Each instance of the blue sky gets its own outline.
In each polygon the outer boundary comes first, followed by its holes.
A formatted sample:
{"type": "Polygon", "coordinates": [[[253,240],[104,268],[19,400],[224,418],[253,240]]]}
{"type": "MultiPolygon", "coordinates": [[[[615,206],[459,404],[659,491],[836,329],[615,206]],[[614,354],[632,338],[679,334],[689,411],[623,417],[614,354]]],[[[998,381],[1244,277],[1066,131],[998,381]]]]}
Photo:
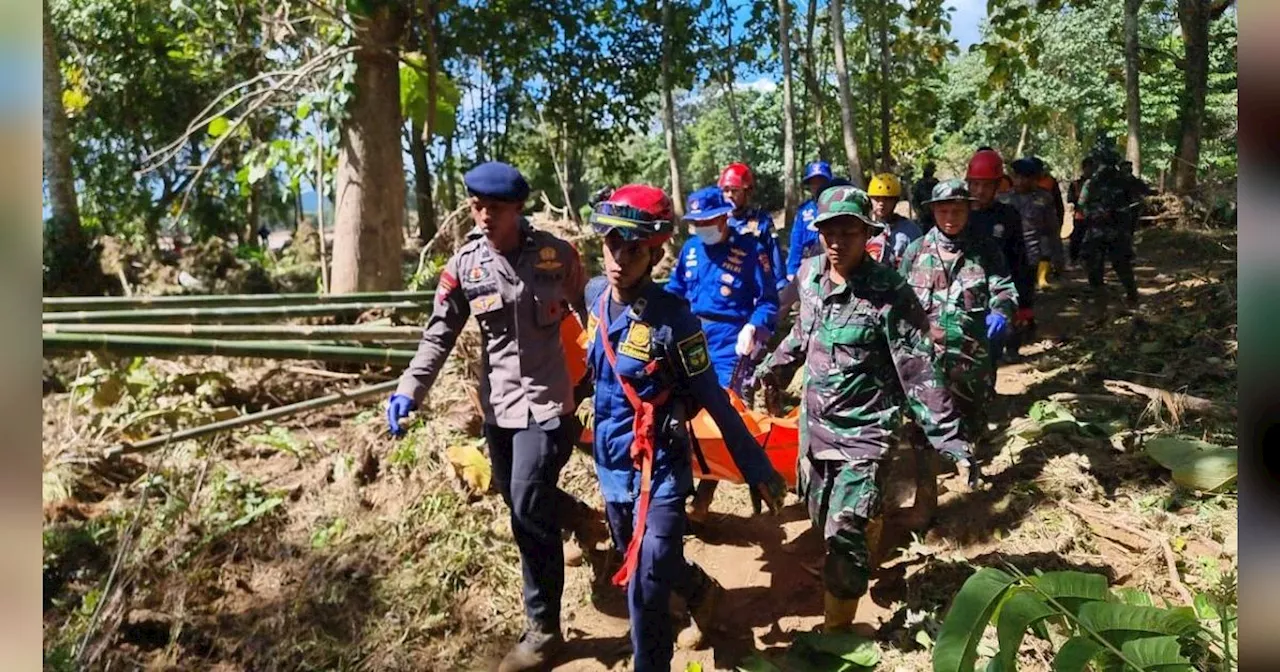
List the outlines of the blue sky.
{"type": "Polygon", "coordinates": [[[952,35],[959,43],[960,50],[967,50],[969,46],[979,41],[979,24],[986,16],[986,0],[952,0],[947,4],[955,10],[952,15],[952,35]]]}

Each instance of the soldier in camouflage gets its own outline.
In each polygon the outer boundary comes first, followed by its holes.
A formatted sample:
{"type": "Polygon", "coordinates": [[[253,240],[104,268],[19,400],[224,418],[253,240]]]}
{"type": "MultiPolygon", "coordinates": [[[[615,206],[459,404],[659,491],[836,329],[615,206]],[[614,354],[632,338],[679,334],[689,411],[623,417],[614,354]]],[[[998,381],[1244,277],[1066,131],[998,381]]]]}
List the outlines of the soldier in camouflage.
{"type": "Polygon", "coordinates": [[[928,316],[935,350],[935,359],[960,414],[964,436],[976,441],[986,429],[986,405],[994,390],[996,373],[988,342],[1000,339],[1013,317],[1017,306],[1017,291],[1002,254],[991,238],[968,235],[967,225],[972,199],[962,181],[952,180],[938,184],[926,206],[931,207],[937,225],[921,239],[911,244],[904,255],[900,270],[928,316]]]}
{"type": "Polygon", "coordinates": [[[1106,311],[1107,295],[1104,283],[1104,263],[1108,260],[1124,288],[1130,305],[1137,303],[1138,293],[1133,268],[1134,251],[1132,247],[1136,206],[1140,205],[1142,194],[1134,185],[1131,176],[1122,173],[1118,168],[1119,156],[1107,138],[1100,138],[1092,154],[1098,166],[1097,170],[1082,188],[1080,199],[1086,226],[1081,250],[1093,296],[1093,307],[1097,316],[1106,311]]]}
{"type": "Polygon", "coordinates": [[[935,448],[956,463],[967,483],[974,484],[978,475],[970,443],[962,437],[960,421],[944,382],[935,370],[927,317],[898,272],[866,257],[865,242],[876,226],[869,218],[869,201],[864,192],[852,187],[831,187],[821,194],[816,222],[825,254],[806,259],[796,277],[801,311],[791,331],[757,369],[757,378],[774,384],[803,361],[805,366],[801,413],[801,443],[798,490],[807,503],[812,523],[823,530],[827,550],[823,568],[825,623],[827,631],[850,629],[860,597],[866,592],[872,567],[869,550],[877,544],[867,524],[878,514],[883,477],[881,469],[904,402],[935,448]]]}

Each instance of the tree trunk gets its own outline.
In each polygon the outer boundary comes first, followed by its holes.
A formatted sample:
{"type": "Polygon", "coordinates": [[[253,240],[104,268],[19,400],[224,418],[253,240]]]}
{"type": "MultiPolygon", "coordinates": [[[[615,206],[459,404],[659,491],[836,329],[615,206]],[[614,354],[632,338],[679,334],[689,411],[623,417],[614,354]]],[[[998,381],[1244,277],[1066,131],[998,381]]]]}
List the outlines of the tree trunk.
{"type": "Polygon", "coordinates": [[[426,134],[425,126],[411,121],[410,128],[410,152],[414,169],[414,190],[416,209],[418,220],[418,237],[425,244],[435,233],[435,219],[431,189],[431,177],[427,154],[427,144],[423,141],[426,134]]]}
{"type": "Polygon", "coordinates": [[[83,269],[95,265],[87,263],[88,244],[81,226],[72,166],[68,124],[62,102],[63,89],[56,43],[47,0],[44,4],[43,27],[43,125],[43,175],[49,196],[51,216],[46,228],[44,244],[46,248],[45,259],[49,266],[48,278],[50,286],[72,289],[73,281],[83,274],[83,269]]]}
{"type": "Polygon", "coordinates": [[[668,157],[671,185],[671,196],[675,210],[678,215],[683,215],[684,211],[683,193],[681,181],[672,92],[672,46],[671,42],[674,32],[674,15],[673,0],[664,0],[662,12],[663,29],[661,62],[662,110],[662,119],[668,157]]]}
{"type": "Polygon", "coordinates": [[[436,221],[432,190],[432,181],[428,159],[428,151],[435,133],[435,116],[437,104],[438,89],[436,78],[438,70],[437,29],[437,16],[435,4],[432,0],[422,0],[426,20],[427,34],[425,38],[427,49],[427,114],[424,127],[419,140],[422,146],[422,159],[421,170],[416,172],[415,182],[422,182],[418,189],[418,211],[419,217],[418,236],[423,245],[431,240],[436,231],[436,221]]]}
{"type": "Polygon", "coordinates": [[[568,136],[567,128],[563,128],[559,138],[560,146],[560,166],[558,171],[564,204],[566,218],[580,224],[580,218],[573,206],[572,197],[574,180],[571,170],[571,154],[573,149],[568,136]]]}
{"type": "Polygon", "coordinates": [[[734,72],[734,66],[735,62],[733,46],[733,22],[730,4],[725,0],[723,4],[724,14],[724,28],[727,40],[726,53],[727,54],[722,83],[724,88],[727,107],[734,129],[739,161],[747,162],[748,158],[746,145],[738,112],[733,88],[735,79],[734,72]]]}
{"type": "Polygon", "coordinates": [[[887,11],[881,7],[879,21],[880,73],[880,87],[880,162],[881,170],[889,171],[891,163],[890,132],[889,70],[890,60],[890,55],[887,11]]]}
{"type": "Polygon", "coordinates": [[[453,164],[454,138],[452,136],[445,138],[444,168],[445,172],[445,182],[443,192],[443,199],[447,212],[452,213],[458,206],[455,176],[458,171],[454,169],[453,164]]]}
{"type": "Polygon", "coordinates": [[[388,4],[383,4],[370,16],[357,19],[360,49],[355,56],[354,94],[349,105],[348,117],[341,126],[336,184],[335,233],[331,291],[338,294],[362,291],[381,291],[399,289],[402,285],[401,259],[405,190],[400,134],[402,126],[396,46],[405,24],[405,16],[388,4]]]}
{"type": "Polygon", "coordinates": [[[1196,189],[1209,66],[1209,24],[1232,4],[1231,0],[1178,0],[1177,12],[1184,44],[1184,90],[1182,96],[1179,125],[1180,129],[1178,147],[1174,168],[1174,188],[1177,193],[1187,195],[1196,189]]]}
{"type": "Polygon", "coordinates": [[[1140,142],[1141,120],[1140,83],[1139,77],[1140,63],[1138,15],[1143,0],[1124,0],[1125,68],[1127,139],[1126,157],[1132,164],[1132,171],[1135,176],[1141,176],[1141,163],[1140,142]]]}
{"type": "Polygon", "coordinates": [[[819,159],[826,159],[829,155],[824,138],[824,122],[823,118],[824,104],[819,83],[815,61],[814,43],[817,9],[817,0],[809,0],[806,19],[806,31],[804,56],[804,80],[809,100],[809,105],[813,112],[812,116],[815,142],[819,159]]]}
{"type": "Polygon", "coordinates": [[[1021,158],[1025,149],[1028,132],[1028,125],[1025,121],[1021,126],[1020,137],[1014,153],[1014,158],[1021,158]]]}
{"type": "Polygon", "coordinates": [[[784,154],[783,158],[784,216],[783,222],[788,225],[793,221],[796,205],[795,173],[794,111],[791,86],[792,72],[790,53],[790,0],[778,0],[779,18],[779,41],[783,72],[784,154]]]}
{"type": "Polygon", "coordinates": [[[835,54],[835,64],[839,90],[843,139],[850,181],[856,186],[863,188],[865,183],[856,140],[849,77],[844,44],[843,9],[841,0],[829,0],[830,28],[835,54]]]}

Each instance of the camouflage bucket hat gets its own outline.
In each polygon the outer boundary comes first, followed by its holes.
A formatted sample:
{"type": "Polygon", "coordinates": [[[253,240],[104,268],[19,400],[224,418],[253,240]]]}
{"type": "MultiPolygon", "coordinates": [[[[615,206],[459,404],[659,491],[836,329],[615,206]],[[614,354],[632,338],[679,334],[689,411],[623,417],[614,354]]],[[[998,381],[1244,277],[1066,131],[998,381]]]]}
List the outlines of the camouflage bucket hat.
{"type": "Polygon", "coordinates": [[[939,183],[933,188],[930,199],[923,202],[924,205],[947,201],[971,201],[975,200],[970,194],[965,182],[959,179],[951,179],[939,183]]]}
{"type": "Polygon", "coordinates": [[[842,185],[828,188],[819,194],[818,203],[818,214],[812,223],[815,228],[820,227],[824,222],[828,222],[844,216],[852,216],[872,227],[882,228],[882,225],[870,220],[870,199],[864,191],[855,187],[842,185]]]}

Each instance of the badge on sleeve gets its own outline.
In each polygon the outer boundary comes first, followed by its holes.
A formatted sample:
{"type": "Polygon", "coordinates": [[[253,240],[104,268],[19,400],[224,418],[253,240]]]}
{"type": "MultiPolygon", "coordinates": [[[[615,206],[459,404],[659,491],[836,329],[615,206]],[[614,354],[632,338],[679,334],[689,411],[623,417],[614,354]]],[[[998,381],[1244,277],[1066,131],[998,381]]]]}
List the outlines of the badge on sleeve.
{"type": "Polygon", "coordinates": [[[699,331],[679,342],[677,346],[680,356],[682,365],[687,375],[691,377],[702,373],[710,368],[710,361],[706,338],[703,332],[699,331]]]}
{"type": "Polygon", "coordinates": [[[454,290],[458,288],[458,283],[456,277],[448,271],[444,271],[440,277],[436,292],[436,303],[443,304],[454,290]]]}
{"type": "Polygon", "coordinates": [[[589,349],[594,343],[595,338],[598,331],[598,321],[594,313],[589,313],[586,328],[580,336],[578,341],[580,348],[589,349]]]}
{"type": "Polygon", "coordinates": [[[626,337],[619,347],[621,353],[640,361],[647,361],[651,360],[650,347],[652,338],[651,329],[645,322],[633,322],[630,326],[626,337]]]}

